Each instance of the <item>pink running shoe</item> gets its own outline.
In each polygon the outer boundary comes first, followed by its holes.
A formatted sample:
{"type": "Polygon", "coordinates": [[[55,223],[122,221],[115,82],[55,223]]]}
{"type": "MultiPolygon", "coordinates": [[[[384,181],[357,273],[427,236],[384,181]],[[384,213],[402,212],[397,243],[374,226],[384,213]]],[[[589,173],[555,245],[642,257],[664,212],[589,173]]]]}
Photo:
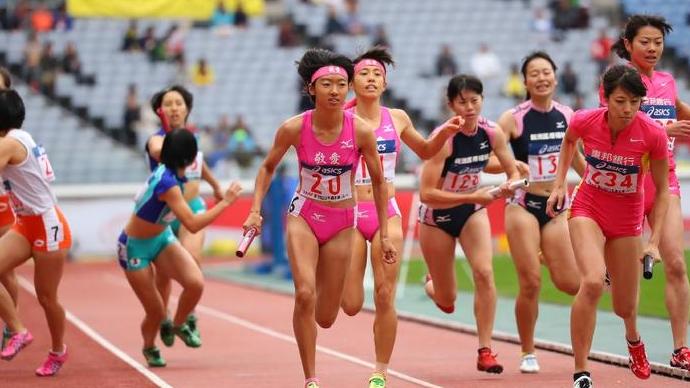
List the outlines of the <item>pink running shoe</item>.
{"type": "Polygon", "coordinates": [[[32,334],[28,331],[18,333],[14,333],[10,338],[5,347],[0,354],[0,358],[4,360],[8,361],[14,358],[18,353],[22,349],[30,344],[33,340],[32,334]]]}
{"type": "Polygon", "coordinates": [[[65,346],[62,355],[57,355],[52,352],[49,352],[48,356],[41,366],[35,371],[36,375],[43,377],[52,376],[56,375],[66,361],[68,357],[67,351],[67,347],[65,346]]]}

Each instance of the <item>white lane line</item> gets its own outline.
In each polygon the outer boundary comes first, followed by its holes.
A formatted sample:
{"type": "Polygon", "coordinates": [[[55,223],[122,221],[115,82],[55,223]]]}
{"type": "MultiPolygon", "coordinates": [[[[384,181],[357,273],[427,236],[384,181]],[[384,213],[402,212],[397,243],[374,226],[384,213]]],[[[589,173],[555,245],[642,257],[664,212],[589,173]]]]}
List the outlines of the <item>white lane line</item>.
{"type": "MultiPolygon", "coordinates": [[[[139,372],[160,388],[174,388],[170,384],[135,360],[122,350],[106,339],[96,331],[69,311],[65,309],[67,320],[73,324],[85,334],[107,350],[139,372]]],[[[23,276],[17,276],[18,282],[22,288],[36,297],[36,295],[33,284],[23,276]]]]}
{"type": "MultiPolygon", "coordinates": [[[[296,340],[294,336],[287,335],[266,327],[213,308],[199,304],[195,310],[216,318],[245,328],[265,335],[291,343],[296,344],[296,340]]],[[[371,369],[375,369],[375,364],[366,361],[359,358],[330,348],[317,345],[317,351],[366,368],[371,369]]],[[[400,379],[423,387],[432,388],[440,388],[440,386],[411,376],[395,370],[389,369],[387,373],[400,379]]],[[[110,282],[124,287],[129,288],[122,278],[116,277],[106,273],[105,277],[110,282]]],[[[177,295],[172,295],[171,300],[177,302],[177,295]]]]}
{"type": "MultiPolygon", "coordinates": [[[[201,312],[214,317],[237,325],[262,334],[291,343],[296,344],[296,339],[292,336],[284,334],[263,326],[255,324],[251,322],[227,313],[202,305],[197,305],[196,311],[201,312]]],[[[372,369],[376,366],[374,364],[363,360],[357,357],[346,354],[333,349],[317,345],[316,350],[329,355],[354,364],[372,369]]],[[[388,369],[388,375],[394,376],[405,381],[425,387],[432,388],[440,388],[440,386],[431,383],[391,369],[388,369]]]]}

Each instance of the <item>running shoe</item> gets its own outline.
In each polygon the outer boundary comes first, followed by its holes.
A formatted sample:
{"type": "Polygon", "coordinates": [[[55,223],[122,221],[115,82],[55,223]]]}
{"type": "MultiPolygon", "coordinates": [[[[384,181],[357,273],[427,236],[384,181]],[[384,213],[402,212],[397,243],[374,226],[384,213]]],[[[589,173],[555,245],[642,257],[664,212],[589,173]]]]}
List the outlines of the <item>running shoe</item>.
{"type": "Polygon", "coordinates": [[[477,367],[477,371],[483,371],[489,373],[501,374],[503,370],[503,366],[496,361],[497,354],[492,354],[491,349],[487,347],[478,350],[477,367]]]}
{"type": "Polygon", "coordinates": [[[690,370],[690,350],[686,347],[681,347],[677,353],[676,352],[672,353],[670,364],[673,367],[679,368],[687,370],[690,370]]]}
{"type": "Polygon", "coordinates": [[[66,361],[68,357],[67,351],[67,347],[65,345],[63,353],[59,355],[51,351],[46,359],[43,363],[39,368],[35,370],[36,375],[43,377],[48,377],[56,375],[66,361]]]}
{"type": "Polygon", "coordinates": [[[15,357],[19,351],[30,344],[34,340],[31,334],[28,330],[23,332],[13,334],[8,341],[5,347],[0,354],[0,358],[4,360],[8,361],[15,357]]]}
{"type": "Polygon", "coordinates": [[[523,354],[520,365],[520,371],[523,373],[537,373],[541,370],[535,354],[530,353],[528,354],[523,354]]]}
{"type": "Polygon", "coordinates": [[[165,367],[166,363],[165,359],[161,355],[160,350],[155,346],[149,348],[143,349],[142,352],[147,362],[150,367],[165,367]]]}
{"type": "Polygon", "coordinates": [[[198,329],[197,323],[198,319],[195,314],[189,314],[187,318],[186,322],[189,327],[191,330],[196,336],[200,338],[200,333],[198,329]]]}
{"type": "Polygon", "coordinates": [[[573,388],[593,388],[593,383],[592,379],[588,376],[581,376],[576,380],[574,381],[573,388]]]}
{"type": "Polygon", "coordinates": [[[447,314],[450,314],[454,312],[455,307],[454,305],[448,306],[443,306],[435,302],[432,295],[431,295],[426,286],[428,282],[432,281],[431,275],[430,274],[426,274],[424,280],[424,287],[426,294],[435,304],[441,311],[447,314]]]}
{"type": "Polygon", "coordinates": [[[310,378],[306,384],[305,383],[305,388],[320,388],[320,383],[318,379],[319,378],[310,378]]]}
{"type": "Polygon", "coordinates": [[[386,386],[386,378],[384,374],[379,372],[374,372],[369,379],[369,383],[368,387],[371,388],[385,388],[386,386]]]}
{"type": "Polygon", "coordinates": [[[647,379],[650,377],[651,371],[650,365],[647,359],[644,343],[640,340],[639,344],[635,345],[628,344],[628,348],[630,356],[629,359],[629,365],[631,370],[635,376],[641,379],[647,379]]]}
{"type": "Polygon", "coordinates": [[[194,348],[199,348],[202,344],[201,339],[195,334],[194,334],[186,323],[185,323],[173,329],[175,335],[179,337],[184,342],[186,346],[194,348]]]}
{"type": "Polygon", "coordinates": [[[174,334],[174,327],[173,322],[169,319],[165,319],[160,326],[160,337],[165,346],[169,347],[173,346],[175,337],[174,334]]]}
{"type": "Polygon", "coordinates": [[[3,330],[3,334],[2,341],[0,348],[0,351],[4,349],[6,345],[10,338],[11,338],[12,334],[10,330],[6,325],[3,330]]]}

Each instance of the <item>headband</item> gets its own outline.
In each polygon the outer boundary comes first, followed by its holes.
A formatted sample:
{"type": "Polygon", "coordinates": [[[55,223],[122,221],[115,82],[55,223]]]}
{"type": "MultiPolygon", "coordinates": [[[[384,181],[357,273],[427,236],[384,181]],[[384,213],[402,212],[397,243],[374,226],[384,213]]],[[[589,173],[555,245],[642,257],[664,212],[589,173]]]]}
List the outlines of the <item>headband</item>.
{"type": "Polygon", "coordinates": [[[345,69],[339,66],[329,65],[328,66],[324,66],[320,68],[312,75],[311,79],[311,83],[315,82],[318,78],[329,75],[339,75],[349,81],[348,75],[345,69]]]}
{"type": "Polygon", "coordinates": [[[385,66],[380,62],[378,60],[370,59],[363,59],[355,65],[355,73],[357,73],[363,69],[365,67],[372,66],[377,68],[381,70],[385,77],[386,71],[385,66]]]}

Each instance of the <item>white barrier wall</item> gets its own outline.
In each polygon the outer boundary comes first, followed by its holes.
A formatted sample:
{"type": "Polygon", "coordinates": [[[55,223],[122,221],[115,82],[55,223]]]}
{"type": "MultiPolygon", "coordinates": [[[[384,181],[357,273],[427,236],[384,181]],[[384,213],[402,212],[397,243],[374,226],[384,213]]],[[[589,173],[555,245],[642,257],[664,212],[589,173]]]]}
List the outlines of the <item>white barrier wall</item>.
{"type": "MultiPolygon", "coordinates": [[[[113,256],[116,248],[116,242],[119,235],[133,209],[133,197],[141,186],[136,184],[121,184],[119,185],[82,185],[56,186],[55,190],[59,199],[59,203],[70,223],[75,244],[73,254],[78,257],[89,256],[113,256]]],[[[683,214],[685,219],[690,219],[690,173],[681,175],[682,201],[683,214]]],[[[411,175],[399,175],[396,179],[396,187],[403,189],[416,189],[415,177],[411,175]]],[[[504,179],[503,175],[487,175],[482,176],[482,181],[486,184],[498,184],[504,179]]],[[[244,193],[252,192],[253,186],[253,181],[243,181],[244,193]]],[[[213,240],[213,235],[219,231],[209,230],[208,242],[213,240]]],[[[211,194],[207,186],[203,185],[202,193],[211,194]]],[[[578,182],[577,175],[569,177],[571,182],[578,182]]],[[[227,234],[227,231],[221,232],[227,234]]]]}

